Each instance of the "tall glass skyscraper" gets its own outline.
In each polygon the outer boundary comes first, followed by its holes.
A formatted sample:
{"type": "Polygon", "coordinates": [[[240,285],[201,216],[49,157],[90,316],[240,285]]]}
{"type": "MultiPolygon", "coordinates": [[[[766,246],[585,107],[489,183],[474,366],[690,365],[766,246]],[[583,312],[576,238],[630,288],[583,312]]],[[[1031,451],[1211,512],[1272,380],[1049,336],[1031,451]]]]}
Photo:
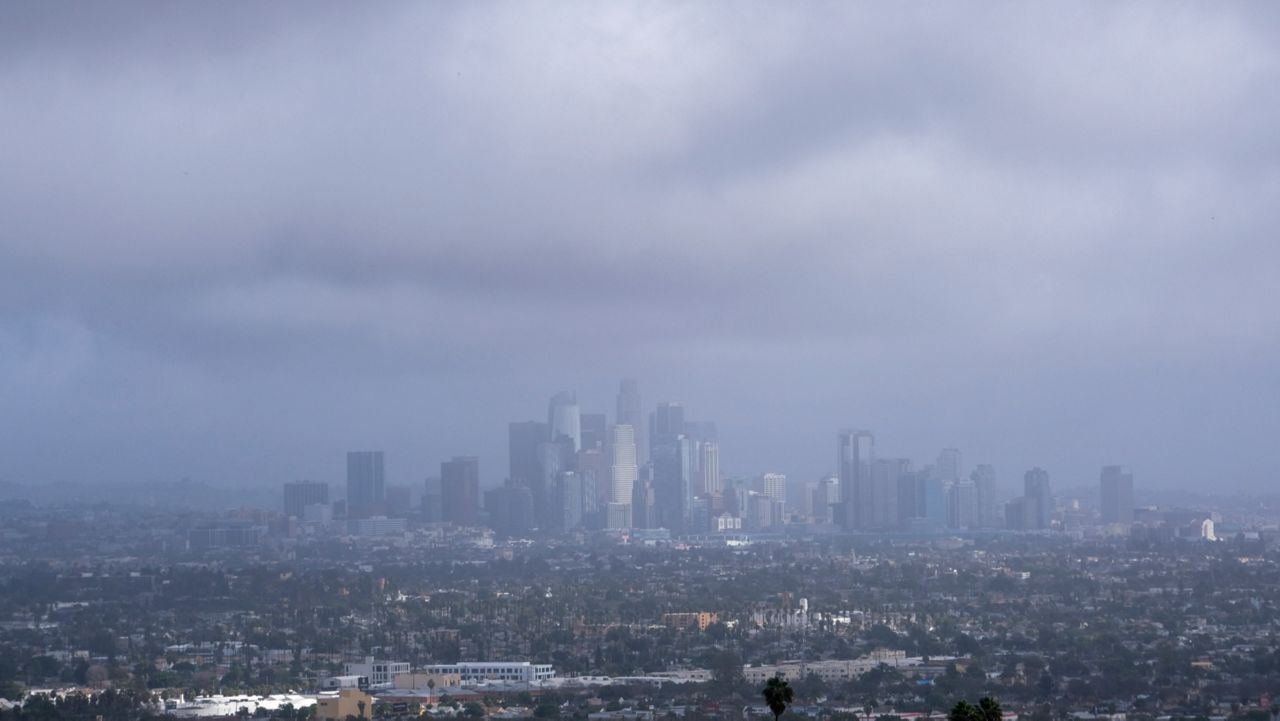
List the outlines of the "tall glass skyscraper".
{"type": "Polygon", "coordinates": [[[346,479],[347,497],[346,501],[348,518],[361,518],[378,512],[385,499],[385,478],[384,455],[383,451],[353,451],[347,453],[347,475],[346,479]]]}
{"type": "Polygon", "coordinates": [[[555,442],[562,438],[568,438],[572,443],[572,452],[576,453],[582,448],[581,435],[581,415],[575,392],[563,391],[554,395],[549,402],[548,415],[548,423],[550,434],[549,440],[555,442]]]}

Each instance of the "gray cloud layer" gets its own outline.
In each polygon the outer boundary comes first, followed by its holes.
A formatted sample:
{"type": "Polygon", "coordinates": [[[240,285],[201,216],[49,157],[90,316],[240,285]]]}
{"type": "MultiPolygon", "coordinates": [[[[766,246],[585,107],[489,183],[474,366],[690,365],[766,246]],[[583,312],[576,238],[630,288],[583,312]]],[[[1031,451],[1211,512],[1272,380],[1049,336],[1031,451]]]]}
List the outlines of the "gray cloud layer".
{"type": "Polygon", "coordinates": [[[638,374],[648,401],[677,397],[723,426],[725,468],[744,474],[775,467],[803,478],[827,471],[838,426],[876,428],[883,453],[926,458],[945,444],[997,464],[1008,484],[1032,463],[1048,466],[1060,483],[1092,482],[1101,463],[1128,462],[1149,485],[1265,488],[1276,477],[1272,442],[1280,431],[1280,248],[1274,240],[1280,206],[1280,16],[1271,4],[631,4],[135,5],[11,3],[0,10],[0,479],[30,480],[194,477],[265,484],[302,475],[337,481],[347,447],[387,447],[397,481],[415,482],[446,454],[480,452],[489,483],[501,474],[505,421],[538,416],[552,390],[576,386],[589,404],[610,411],[617,377],[638,374]]]}

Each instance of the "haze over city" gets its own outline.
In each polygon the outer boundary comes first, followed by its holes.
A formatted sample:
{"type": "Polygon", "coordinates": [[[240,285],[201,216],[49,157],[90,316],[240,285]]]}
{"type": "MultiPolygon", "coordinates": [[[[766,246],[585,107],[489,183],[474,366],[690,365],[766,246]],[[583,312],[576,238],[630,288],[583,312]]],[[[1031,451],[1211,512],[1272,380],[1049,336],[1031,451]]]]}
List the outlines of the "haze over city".
{"type": "Polygon", "coordinates": [[[417,485],[453,455],[479,456],[482,487],[498,486],[507,474],[507,422],[545,418],[552,393],[575,390],[583,412],[613,413],[620,378],[636,377],[645,406],[682,401],[690,418],[717,421],[722,471],[746,477],[773,470],[803,482],[834,473],[838,430],[872,428],[880,454],[930,462],[946,446],[996,467],[1011,493],[1029,467],[1048,468],[1057,487],[1096,484],[1101,465],[1128,465],[1144,488],[1273,490],[1280,423],[1280,175],[1280,16],[1271,4],[483,4],[280,5],[6,3],[0,10],[0,418],[0,481],[24,485],[192,480],[276,490],[287,480],[344,481],[347,450],[384,449],[389,482],[417,485]]]}

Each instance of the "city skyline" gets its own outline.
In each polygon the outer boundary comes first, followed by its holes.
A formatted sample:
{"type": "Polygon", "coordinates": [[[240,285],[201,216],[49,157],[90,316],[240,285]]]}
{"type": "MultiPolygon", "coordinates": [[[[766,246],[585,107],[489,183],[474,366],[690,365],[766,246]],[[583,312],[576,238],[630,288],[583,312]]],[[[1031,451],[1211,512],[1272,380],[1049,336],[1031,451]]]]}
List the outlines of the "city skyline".
{"type": "Polygon", "coordinates": [[[548,394],[571,388],[583,409],[615,413],[618,377],[639,377],[646,406],[668,397],[721,422],[724,470],[772,468],[801,479],[827,470],[832,431],[849,426],[875,429],[886,457],[928,458],[951,446],[1008,470],[1044,466],[1065,483],[1092,484],[1101,465],[1130,464],[1152,488],[1267,490],[1280,472],[1271,449],[1280,418],[1280,245],[1272,241],[1280,210],[1273,170],[1280,113],[1280,40],[1266,4],[902,7],[852,3],[815,8],[750,2],[740,5],[326,5],[295,13],[291,6],[190,4],[155,14],[142,5],[5,4],[0,20],[0,133],[8,140],[0,188],[0,481],[32,485],[196,479],[226,486],[333,477],[334,456],[349,448],[385,448],[396,484],[459,453],[482,457],[486,487],[501,480],[507,421],[546,418],[548,394]]]}

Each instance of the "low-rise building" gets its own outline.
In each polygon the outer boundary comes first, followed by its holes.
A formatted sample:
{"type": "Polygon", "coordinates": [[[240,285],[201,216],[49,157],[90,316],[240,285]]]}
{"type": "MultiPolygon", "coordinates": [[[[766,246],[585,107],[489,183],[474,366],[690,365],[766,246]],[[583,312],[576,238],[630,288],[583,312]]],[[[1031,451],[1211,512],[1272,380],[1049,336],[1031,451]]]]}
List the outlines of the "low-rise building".
{"type": "Polygon", "coordinates": [[[445,664],[428,666],[423,669],[426,674],[455,675],[460,677],[462,684],[467,685],[489,680],[510,682],[533,683],[555,678],[553,666],[549,664],[535,664],[528,662],[463,662],[455,664],[445,664]]]}
{"type": "Polygon", "coordinates": [[[372,719],[373,707],[373,697],[358,689],[342,689],[335,695],[329,695],[321,696],[317,699],[315,716],[318,721],[344,721],[349,716],[364,719],[372,719]]]}

